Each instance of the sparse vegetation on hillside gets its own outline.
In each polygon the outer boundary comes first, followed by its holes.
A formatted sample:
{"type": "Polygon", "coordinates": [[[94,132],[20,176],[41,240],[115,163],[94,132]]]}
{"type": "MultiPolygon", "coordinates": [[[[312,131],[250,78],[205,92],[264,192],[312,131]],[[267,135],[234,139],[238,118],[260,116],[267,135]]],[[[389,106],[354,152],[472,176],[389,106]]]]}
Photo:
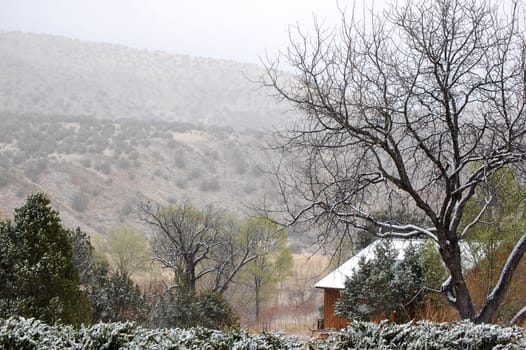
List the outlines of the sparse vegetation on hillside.
{"type": "Polygon", "coordinates": [[[269,179],[260,172],[254,175],[254,169],[266,168],[267,156],[263,150],[264,141],[261,135],[247,131],[238,132],[231,129],[196,126],[186,123],[161,121],[117,120],[106,120],[83,116],[73,117],[42,115],[20,115],[0,112],[0,191],[6,195],[0,198],[0,208],[8,213],[27,194],[35,189],[44,190],[56,201],[68,210],[61,210],[65,221],[72,226],[92,227],[88,230],[104,234],[118,223],[135,224],[134,214],[140,201],[150,199],[158,202],[172,203],[178,200],[190,199],[204,205],[212,203],[232,211],[240,210],[264,195],[268,197],[269,179]],[[7,201],[11,193],[17,193],[17,201],[7,201]],[[240,170],[240,156],[244,167],[252,171],[240,170]]]}

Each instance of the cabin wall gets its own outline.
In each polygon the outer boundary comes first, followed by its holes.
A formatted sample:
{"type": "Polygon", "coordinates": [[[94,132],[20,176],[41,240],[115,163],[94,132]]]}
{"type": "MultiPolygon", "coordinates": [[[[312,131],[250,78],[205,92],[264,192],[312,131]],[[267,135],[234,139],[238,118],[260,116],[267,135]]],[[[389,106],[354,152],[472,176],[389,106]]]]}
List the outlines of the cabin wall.
{"type": "Polygon", "coordinates": [[[346,327],[351,321],[347,319],[334,315],[334,305],[340,297],[340,289],[324,289],[324,329],[333,328],[338,330],[346,327]]]}

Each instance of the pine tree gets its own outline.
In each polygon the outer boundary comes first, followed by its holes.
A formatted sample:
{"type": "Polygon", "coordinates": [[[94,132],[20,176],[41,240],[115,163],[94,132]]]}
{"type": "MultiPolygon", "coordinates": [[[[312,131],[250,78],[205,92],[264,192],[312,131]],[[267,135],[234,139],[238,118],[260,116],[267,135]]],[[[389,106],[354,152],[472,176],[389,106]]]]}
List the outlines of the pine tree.
{"type": "Polygon", "coordinates": [[[199,326],[214,329],[227,329],[237,325],[238,319],[232,307],[221,293],[212,291],[205,291],[198,293],[192,291],[184,287],[176,287],[165,292],[154,310],[152,320],[153,325],[160,327],[175,327],[186,328],[199,326]]]}
{"type": "Polygon", "coordinates": [[[50,201],[44,193],[36,193],[28,196],[26,203],[22,207],[15,209],[14,222],[7,221],[0,224],[0,238],[2,245],[0,252],[0,315],[4,317],[14,314],[26,317],[34,317],[50,323],[60,320],[64,322],[76,324],[90,321],[90,302],[79,289],[79,274],[72,261],[72,247],[70,235],[61,225],[59,213],[50,207],[50,201]]]}
{"type": "Polygon", "coordinates": [[[98,261],[94,269],[91,281],[87,284],[88,293],[93,305],[93,321],[97,322],[101,321],[106,322],[125,322],[123,321],[145,322],[149,311],[149,306],[144,295],[136,284],[126,275],[119,272],[111,274],[108,263],[104,261],[98,261]]]}
{"type": "Polygon", "coordinates": [[[420,264],[420,256],[416,248],[411,246],[405,251],[405,257],[402,262],[397,259],[398,253],[388,241],[383,241],[375,247],[374,258],[367,260],[363,257],[353,274],[346,282],[340,298],[335,307],[336,314],[349,319],[355,319],[368,320],[382,315],[386,317],[393,314],[397,320],[411,318],[412,311],[420,299],[418,295],[425,283],[424,272],[420,264]]]}
{"type": "Polygon", "coordinates": [[[80,275],[81,287],[89,298],[93,307],[92,318],[92,322],[107,321],[120,322],[127,321],[142,322],[146,321],[147,315],[150,310],[144,294],[128,275],[119,269],[115,272],[111,272],[109,262],[100,256],[97,258],[95,250],[91,243],[89,236],[79,228],[75,230],[69,231],[73,242],[73,261],[78,270],[80,275]]]}

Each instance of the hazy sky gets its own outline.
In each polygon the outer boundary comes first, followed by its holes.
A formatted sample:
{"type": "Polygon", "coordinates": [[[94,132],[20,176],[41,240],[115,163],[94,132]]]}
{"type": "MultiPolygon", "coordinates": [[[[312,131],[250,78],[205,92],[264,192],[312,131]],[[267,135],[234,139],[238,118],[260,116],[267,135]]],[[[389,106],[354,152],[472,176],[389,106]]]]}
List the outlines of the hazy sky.
{"type": "MultiPolygon", "coordinates": [[[[10,30],[54,34],[89,40],[116,43],[139,48],[155,49],[197,56],[232,59],[237,61],[258,62],[258,56],[265,56],[265,49],[274,57],[278,49],[287,47],[287,26],[299,22],[310,28],[315,13],[319,20],[325,19],[327,23],[337,23],[339,18],[336,0],[136,0],[0,0],[0,30],[10,30]]],[[[341,7],[352,7],[353,0],[338,0],[341,7]]]]}

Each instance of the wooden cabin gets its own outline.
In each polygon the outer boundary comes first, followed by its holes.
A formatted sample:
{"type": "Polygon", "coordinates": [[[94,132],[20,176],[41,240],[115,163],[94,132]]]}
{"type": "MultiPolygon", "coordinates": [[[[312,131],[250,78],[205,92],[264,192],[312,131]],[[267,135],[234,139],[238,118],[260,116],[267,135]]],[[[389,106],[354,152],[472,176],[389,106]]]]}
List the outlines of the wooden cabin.
{"type": "MultiPolygon", "coordinates": [[[[338,330],[346,327],[352,321],[335,315],[334,310],[334,305],[340,296],[340,292],[345,288],[345,282],[347,278],[351,277],[363,256],[367,260],[374,258],[376,247],[380,240],[377,240],[356,254],[340,266],[326,276],[313,286],[324,290],[324,302],[323,309],[324,318],[322,323],[322,329],[333,329],[338,330]]],[[[415,241],[398,239],[391,239],[390,241],[393,246],[399,253],[397,258],[401,260],[404,256],[405,251],[410,245],[415,243],[415,241]]]]}
{"type": "MultiPolygon", "coordinates": [[[[367,260],[374,258],[376,247],[382,240],[376,240],[368,246],[360,251],[340,266],[326,276],[313,286],[324,290],[324,319],[318,322],[319,330],[326,329],[333,329],[338,330],[347,326],[352,321],[347,319],[336,316],[334,312],[334,305],[339,298],[342,290],[345,289],[345,281],[352,276],[355,270],[359,266],[359,262],[363,256],[367,260]]],[[[462,255],[463,269],[470,270],[476,266],[476,262],[485,258],[484,251],[472,243],[460,242],[460,250],[462,255]]],[[[406,251],[410,245],[419,245],[424,244],[425,240],[413,239],[415,240],[394,238],[389,240],[392,246],[398,253],[396,260],[403,260],[406,251]]],[[[383,315],[381,319],[386,318],[391,318],[391,315],[383,315]]]]}
{"type": "Polygon", "coordinates": [[[329,329],[333,328],[337,330],[344,328],[350,323],[350,320],[341,317],[334,314],[334,305],[336,301],[340,298],[340,289],[332,288],[324,288],[324,308],[323,329],[329,329]]]}

